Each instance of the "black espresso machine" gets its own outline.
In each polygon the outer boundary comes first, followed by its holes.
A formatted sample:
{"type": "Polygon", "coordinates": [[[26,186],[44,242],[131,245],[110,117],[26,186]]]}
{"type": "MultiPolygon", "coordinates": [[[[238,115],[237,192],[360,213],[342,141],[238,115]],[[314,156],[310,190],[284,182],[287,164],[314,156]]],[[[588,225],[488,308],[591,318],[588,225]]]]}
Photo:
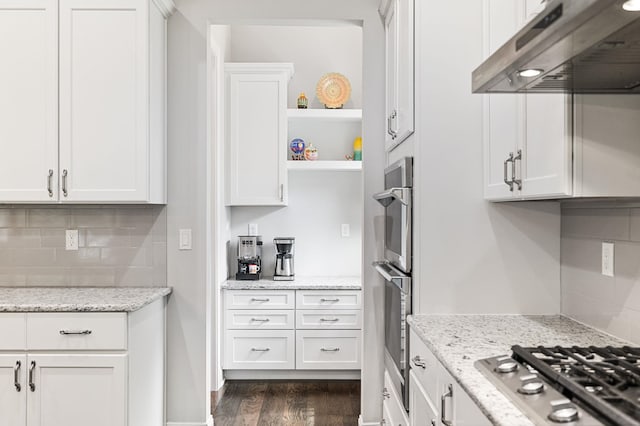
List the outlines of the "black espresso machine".
{"type": "Polygon", "coordinates": [[[261,254],[263,242],[261,236],[238,236],[238,255],[237,259],[238,267],[238,271],[236,275],[236,280],[259,280],[262,266],[261,261],[261,254]]]}

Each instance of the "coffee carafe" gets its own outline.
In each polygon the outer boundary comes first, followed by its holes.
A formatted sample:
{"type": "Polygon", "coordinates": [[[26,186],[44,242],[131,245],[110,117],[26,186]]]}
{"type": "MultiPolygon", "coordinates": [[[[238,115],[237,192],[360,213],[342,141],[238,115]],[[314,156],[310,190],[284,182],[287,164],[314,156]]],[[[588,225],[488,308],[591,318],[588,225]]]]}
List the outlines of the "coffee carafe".
{"type": "Polygon", "coordinates": [[[295,238],[291,237],[277,237],[273,239],[276,249],[276,260],[274,276],[274,281],[290,281],[294,280],[295,273],[294,270],[294,248],[295,238]]]}

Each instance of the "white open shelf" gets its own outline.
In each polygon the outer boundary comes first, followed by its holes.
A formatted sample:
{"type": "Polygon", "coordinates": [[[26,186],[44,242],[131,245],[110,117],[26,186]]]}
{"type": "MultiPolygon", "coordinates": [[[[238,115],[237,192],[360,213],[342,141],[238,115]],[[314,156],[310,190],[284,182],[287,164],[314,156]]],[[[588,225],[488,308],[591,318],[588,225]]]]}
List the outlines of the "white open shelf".
{"type": "Polygon", "coordinates": [[[287,163],[288,170],[311,171],[362,171],[362,161],[349,161],[345,160],[331,161],[324,161],[320,160],[314,161],[293,161],[289,160],[287,163]]]}
{"type": "Polygon", "coordinates": [[[360,121],[362,118],[362,109],[288,109],[287,113],[289,120],[294,120],[311,119],[323,121],[329,120],[336,121],[360,121]]]}

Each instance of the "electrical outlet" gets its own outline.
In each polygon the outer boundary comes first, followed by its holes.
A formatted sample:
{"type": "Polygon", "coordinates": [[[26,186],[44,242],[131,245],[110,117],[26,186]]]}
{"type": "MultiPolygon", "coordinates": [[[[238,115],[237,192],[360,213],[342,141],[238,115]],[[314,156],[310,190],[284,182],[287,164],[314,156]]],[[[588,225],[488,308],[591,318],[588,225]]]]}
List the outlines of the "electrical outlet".
{"type": "Polygon", "coordinates": [[[349,237],[350,235],[350,225],[348,224],[342,224],[341,227],[341,236],[344,237],[349,237]]]}
{"type": "Polygon", "coordinates": [[[251,222],[248,226],[248,235],[251,236],[257,236],[258,234],[258,224],[252,223],[251,222]]]}
{"type": "Polygon", "coordinates": [[[602,275],[608,276],[610,277],[614,277],[614,243],[602,242],[602,275]]]}
{"type": "Polygon", "coordinates": [[[192,230],[190,229],[180,229],[179,232],[179,250],[191,250],[192,248],[192,230]]]}
{"type": "Polygon", "coordinates": [[[66,230],[65,237],[65,246],[66,250],[68,250],[77,251],[79,247],[78,238],[78,231],[77,229],[75,230],[66,230]]]}

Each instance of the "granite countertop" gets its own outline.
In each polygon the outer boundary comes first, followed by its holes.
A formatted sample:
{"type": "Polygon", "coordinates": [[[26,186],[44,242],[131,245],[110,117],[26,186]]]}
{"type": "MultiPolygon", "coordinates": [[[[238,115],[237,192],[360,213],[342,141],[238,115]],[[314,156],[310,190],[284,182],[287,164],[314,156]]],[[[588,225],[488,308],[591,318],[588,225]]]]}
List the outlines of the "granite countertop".
{"type": "Polygon", "coordinates": [[[518,344],[524,346],[544,345],[583,346],[629,345],[630,343],[589,327],[563,316],[482,315],[417,315],[409,318],[409,325],[424,341],[428,347],[491,421],[496,425],[513,426],[533,426],[533,423],[475,368],[474,362],[480,359],[494,356],[511,354],[511,346],[518,344]]]}
{"type": "Polygon", "coordinates": [[[159,298],[169,295],[173,290],[169,287],[116,287],[6,287],[0,289],[0,312],[130,312],[135,311],[159,298]]]}
{"type": "Polygon", "coordinates": [[[361,278],[356,276],[332,277],[306,277],[296,276],[294,281],[273,281],[272,277],[266,277],[262,279],[254,281],[235,280],[231,279],[222,284],[221,289],[240,290],[271,289],[278,290],[361,290],[361,278]]]}

